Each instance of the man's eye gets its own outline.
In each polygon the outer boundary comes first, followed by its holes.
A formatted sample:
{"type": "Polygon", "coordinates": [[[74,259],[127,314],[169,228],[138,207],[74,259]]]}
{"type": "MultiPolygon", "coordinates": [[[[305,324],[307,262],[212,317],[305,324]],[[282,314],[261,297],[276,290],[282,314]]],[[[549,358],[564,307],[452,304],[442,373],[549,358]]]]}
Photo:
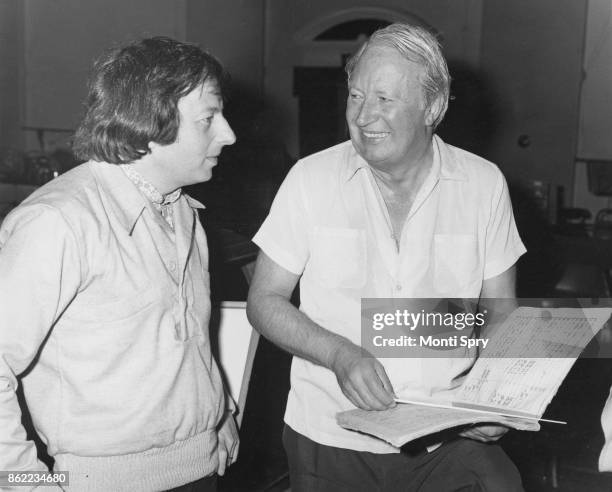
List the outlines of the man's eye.
{"type": "Polygon", "coordinates": [[[390,102],[391,100],[390,98],[382,96],[379,96],[379,100],[382,102],[390,102]]]}
{"type": "Polygon", "coordinates": [[[361,99],[361,95],[356,93],[350,93],[350,98],[354,100],[361,99]]]}
{"type": "Polygon", "coordinates": [[[200,120],[203,124],[210,125],[212,122],[214,118],[214,115],[210,115],[212,116],[205,117],[200,120]]]}

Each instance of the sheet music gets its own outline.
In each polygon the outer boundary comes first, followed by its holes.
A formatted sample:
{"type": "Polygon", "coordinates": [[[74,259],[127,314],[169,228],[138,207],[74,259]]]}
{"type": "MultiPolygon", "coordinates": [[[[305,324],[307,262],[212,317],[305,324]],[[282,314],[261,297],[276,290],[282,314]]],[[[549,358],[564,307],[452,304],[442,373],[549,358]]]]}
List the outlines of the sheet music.
{"type": "Polygon", "coordinates": [[[471,370],[456,396],[455,402],[461,406],[483,408],[493,407],[520,412],[536,417],[541,417],[575,360],[594,335],[601,329],[612,313],[612,309],[604,308],[575,309],[563,308],[552,310],[536,308],[520,307],[495,329],[490,340],[490,344],[471,370]],[[520,353],[527,353],[539,357],[508,357],[520,353]]]}
{"type": "Polygon", "coordinates": [[[501,358],[514,356],[544,358],[566,358],[570,357],[577,358],[595,334],[601,329],[612,313],[612,308],[562,308],[550,309],[523,307],[519,307],[502,323],[490,328],[490,338],[486,350],[482,355],[489,358],[501,358]]]}
{"type": "MultiPolygon", "coordinates": [[[[341,426],[376,436],[396,446],[447,429],[480,422],[495,422],[521,430],[539,430],[538,421],[529,419],[540,419],[580,352],[612,315],[612,308],[564,308],[548,309],[519,307],[505,321],[493,328],[490,337],[491,343],[481,354],[461,386],[454,393],[451,400],[400,404],[391,409],[379,412],[356,409],[337,414],[337,421],[341,426]],[[509,419],[504,413],[516,416],[509,419]]],[[[397,395],[401,399],[411,400],[408,395],[397,395]]]]}
{"type": "Polygon", "coordinates": [[[337,414],[337,421],[341,426],[358,430],[378,437],[398,447],[407,442],[453,427],[482,422],[495,422],[522,430],[539,430],[539,425],[537,421],[526,421],[493,414],[482,414],[460,409],[437,408],[426,406],[407,404],[399,404],[394,408],[380,412],[357,409],[337,414]]]}

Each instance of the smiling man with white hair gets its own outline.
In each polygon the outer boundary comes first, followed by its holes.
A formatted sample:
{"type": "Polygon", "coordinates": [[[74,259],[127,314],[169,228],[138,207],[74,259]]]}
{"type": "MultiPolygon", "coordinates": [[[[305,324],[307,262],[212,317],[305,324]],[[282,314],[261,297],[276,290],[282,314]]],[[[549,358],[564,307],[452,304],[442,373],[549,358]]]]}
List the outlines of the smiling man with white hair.
{"type": "Polygon", "coordinates": [[[290,172],[275,198],[270,214],[253,240],[262,248],[249,294],[248,313],[253,325],[267,338],[294,355],[285,421],[284,445],[288,454],[292,491],[418,490],[426,491],[467,490],[514,491],[523,489],[518,471],[496,442],[508,429],[495,426],[475,426],[436,447],[425,447],[409,454],[374,438],[340,428],[335,421],[336,413],[353,408],[380,410],[393,406],[395,390],[412,399],[434,397],[457,387],[474,358],[389,359],[372,357],[359,346],[361,333],[360,304],[361,298],[513,298],[515,294],[515,263],[525,250],[517,232],[505,180],[495,164],[445,143],[433,133],[447,110],[450,78],[437,38],[421,27],[395,23],[374,33],[347,65],[349,91],[346,114],[351,140],[300,160],[290,172]],[[301,308],[293,308],[288,299],[299,280],[301,308]]]}

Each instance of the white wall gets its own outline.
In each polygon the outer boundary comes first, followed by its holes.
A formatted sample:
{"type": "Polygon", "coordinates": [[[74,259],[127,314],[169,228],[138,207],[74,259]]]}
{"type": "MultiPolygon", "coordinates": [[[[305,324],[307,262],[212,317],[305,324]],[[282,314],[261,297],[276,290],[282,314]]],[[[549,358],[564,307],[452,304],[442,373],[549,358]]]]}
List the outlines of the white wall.
{"type": "Polygon", "coordinates": [[[592,159],[612,160],[612,0],[589,0],[588,4],[584,60],[583,61],[584,78],[582,82],[578,131],[578,140],[577,161],[575,165],[573,206],[589,209],[594,217],[601,208],[612,207],[612,197],[597,197],[588,191],[587,166],[585,160],[592,159]]]}
{"type": "Polygon", "coordinates": [[[612,159],[612,0],[589,0],[588,5],[586,40],[585,52],[583,65],[584,73],[584,78],[582,86],[578,152],[579,157],[585,159],[612,159]]]}
{"type": "MultiPolygon", "coordinates": [[[[86,94],[86,80],[93,60],[106,48],[124,43],[143,36],[164,35],[197,43],[209,50],[223,62],[237,85],[244,86],[257,93],[261,92],[263,64],[263,0],[23,0],[25,12],[24,29],[25,70],[24,81],[24,126],[73,130],[80,119],[83,100],[86,94]]],[[[64,144],[70,133],[45,131],[45,143],[47,149],[64,144]]],[[[35,131],[26,131],[26,148],[37,149],[38,143],[35,131]]],[[[13,3],[21,0],[0,0],[13,3]]]]}
{"type": "Polygon", "coordinates": [[[239,86],[248,88],[259,95],[262,87],[263,67],[263,39],[264,27],[263,20],[264,0],[188,0],[187,9],[187,39],[198,44],[209,51],[218,58],[229,72],[234,83],[239,86]]]}
{"type": "Polygon", "coordinates": [[[9,148],[22,148],[21,116],[21,80],[23,63],[22,34],[20,27],[22,23],[22,5],[19,0],[0,0],[0,147],[9,148]]]}
{"type": "Polygon", "coordinates": [[[488,158],[500,166],[508,180],[530,189],[532,180],[541,181],[551,189],[549,217],[554,217],[555,193],[559,186],[564,186],[566,205],[571,203],[577,140],[581,70],[584,46],[587,0],[485,0],[483,11],[481,67],[493,97],[495,115],[491,133],[488,158]]]}
{"type": "MultiPolygon", "coordinates": [[[[24,20],[24,48],[25,52],[24,89],[24,126],[66,129],[74,129],[81,115],[81,105],[86,93],[86,80],[92,61],[108,47],[144,36],[163,35],[184,39],[186,28],[186,0],[23,0],[25,9],[24,20]]],[[[37,147],[33,132],[28,132],[26,136],[27,148],[37,147]]],[[[57,138],[65,138],[67,134],[56,134],[57,138]]]]}

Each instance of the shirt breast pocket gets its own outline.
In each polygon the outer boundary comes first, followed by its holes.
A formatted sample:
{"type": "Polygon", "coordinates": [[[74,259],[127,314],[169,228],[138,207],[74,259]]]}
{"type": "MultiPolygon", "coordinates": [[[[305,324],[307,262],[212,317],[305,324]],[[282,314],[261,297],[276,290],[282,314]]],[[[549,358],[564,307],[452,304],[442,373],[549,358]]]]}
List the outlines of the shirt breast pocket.
{"type": "MultiPolygon", "coordinates": [[[[434,239],[434,287],[440,293],[454,297],[473,295],[471,291],[474,286],[482,280],[478,274],[479,256],[478,243],[475,235],[465,234],[435,234],[434,239]]],[[[481,290],[478,286],[476,294],[481,290]]]]}
{"type": "Polygon", "coordinates": [[[319,227],[314,230],[312,241],[312,246],[308,268],[314,279],[327,287],[344,288],[360,288],[364,286],[366,281],[366,244],[365,231],[361,229],[319,227]]]}

